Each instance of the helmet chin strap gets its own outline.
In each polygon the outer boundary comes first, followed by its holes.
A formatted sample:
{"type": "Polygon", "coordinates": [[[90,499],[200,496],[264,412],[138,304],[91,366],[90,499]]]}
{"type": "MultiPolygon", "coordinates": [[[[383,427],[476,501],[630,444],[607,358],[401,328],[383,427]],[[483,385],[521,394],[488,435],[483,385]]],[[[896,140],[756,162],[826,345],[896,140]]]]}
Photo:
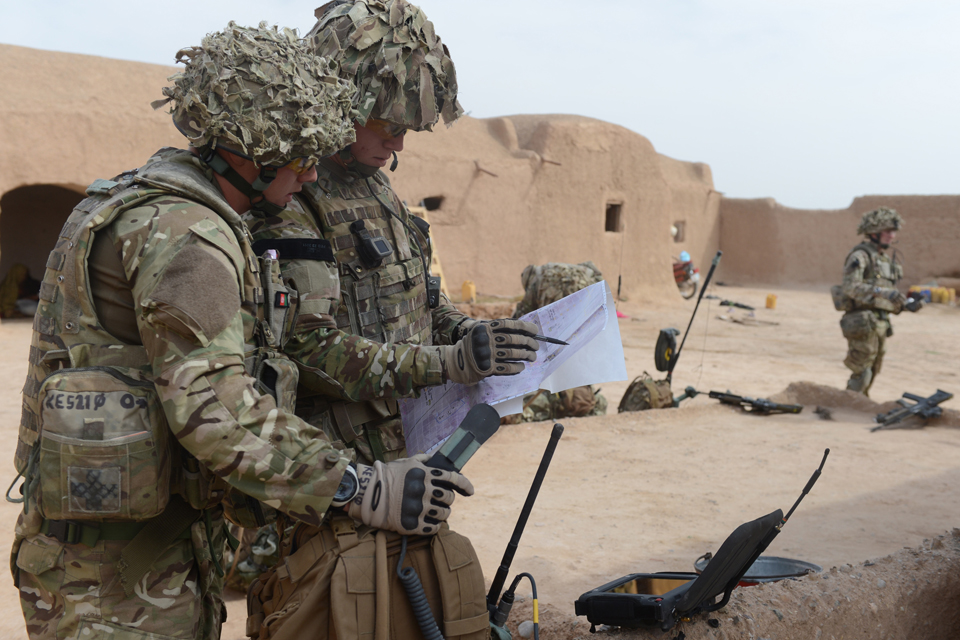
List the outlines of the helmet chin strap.
{"type": "Polygon", "coordinates": [[[869,234],[869,239],[883,249],[886,249],[890,247],[890,243],[882,243],[880,240],[880,233],[875,233],[873,234],[869,234]]]}
{"type": "Polygon", "coordinates": [[[374,176],[379,171],[378,167],[361,163],[352,153],[350,145],[339,151],[339,157],[344,166],[349,170],[354,172],[365,178],[374,176]]]}
{"type": "Polygon", "coordinates": [[[393,158],[393,159],[389,168],[391,172],[395,171],[398,165],[398,157],[396,151],[392,152],[393,158]]]}
{"type": "Polygon", "coordinates": [[[215,148],[211,147],[201,151],[200,158],[214,171],[225,179],[234,187],[249,198],[251,206],[251,211],[255,214],[266,216],[276,216],[284,210],[283,206],[277,205],[268,201],[264,195],[264,191],[268,188],[277,175],[277,167],[261,166],[259,174],[253,183],[249,182],[227,163],[225,159],[215,152],[215,148]]]}

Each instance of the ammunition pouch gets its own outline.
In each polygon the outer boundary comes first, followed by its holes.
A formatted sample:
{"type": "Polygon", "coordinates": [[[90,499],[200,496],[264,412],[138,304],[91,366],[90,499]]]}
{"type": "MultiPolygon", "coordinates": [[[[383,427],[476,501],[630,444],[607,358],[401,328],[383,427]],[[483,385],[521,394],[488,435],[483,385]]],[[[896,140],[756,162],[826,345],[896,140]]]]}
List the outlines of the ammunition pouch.
{"type": "Polygon", "coordinates": [[[878,325],[878,318],[876,313],[871,310],[861,310],[846,313],[840,320],[840,326],[844,337],[849,340],[865,340],[875,333],[878,325]]]}
{"type": "Polygon", "coordinates": [[[36,445],[36,462],[26,478],[27,491],[31,491],[42,516],[50,520],[77,520],[82,521],[110,519],[142,521],[156,517],[164,511],[170,498],[171,477],[170,432],[154,386],[139,370],[120,367],[90,367],[55,371],[44,380],[39,389],[40,433],[36,445]]]}
{"type": "Polygon", "coordinates": [[[854,308],[853,300],[844,294],[841,285],[833,285],[830,290],[832,301],[836,310],[839,311],[852,311],[854,308]]]}
{"type": "MultiPolygon", "coordinates": [[[[401,535],[358,525],[345,516],[335,516],[330,523],[318,528],[302,527],[295,531],[285,550],[290,551],[280,562],[251,585],[248,595],[247,636],[261,640],[306,637],[317,639],[358,640],[362,638],[418,638],[422,634],[397,573],[401,535]]],[[[446,640],[487,640],[489,631],[489,615],[486,608],[483,577],[478,558],[469,540],[443,525],[437,535],[429,537],[410,536],[403,565],[414,567],[422,583],[427,601],[446,640]]]]}

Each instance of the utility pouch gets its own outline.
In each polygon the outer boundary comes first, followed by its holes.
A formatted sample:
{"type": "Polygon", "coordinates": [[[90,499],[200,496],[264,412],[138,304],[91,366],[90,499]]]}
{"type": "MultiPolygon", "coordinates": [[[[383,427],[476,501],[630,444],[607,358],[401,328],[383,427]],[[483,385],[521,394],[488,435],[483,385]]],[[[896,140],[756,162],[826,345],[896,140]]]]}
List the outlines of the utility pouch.
{"type": "Polygon", "coordinates": [[[877,319],[875,314],[871,309],[845,313],[840,322],[841,329],[844,337],[849,340],[863,340],[868,338],[875,332],[877,325],[877,319]]]}
{"type": "Polygon", "coordinates": [[[41,383],[38,400],[41,412],[40,419],[39,457],[34,472],[39,474],[39,479],[28,478],[27,483],[37,487],[35,497],[41,514],[49,520],[102,520],[106,518],[140,521],[156,517],[163,512],[169,500],[171,468],[168,427],[154,385],[138,370],[119,367],[91,367],[60,370],[51,374],[41,383]]]}
{"type": "Polygon", "coordinates": [[[833,303],[836,310],[841,311],[850,311],[853,309],[852,300],[843,293],[841,285],[833,285],[830,290],[833,303]]]}
{"type": "Polygon", "coordinates": [[[365,223],[363,219],[352,222],[349,228],[351,232],[356,238],[356,248],[360,257],[364,264],[369,269],[373,269],[378,267],[382,264],[383,260],[393,253],[393,249],[389,242],[386,238],[373,236],[365,227],[365,223]]]}

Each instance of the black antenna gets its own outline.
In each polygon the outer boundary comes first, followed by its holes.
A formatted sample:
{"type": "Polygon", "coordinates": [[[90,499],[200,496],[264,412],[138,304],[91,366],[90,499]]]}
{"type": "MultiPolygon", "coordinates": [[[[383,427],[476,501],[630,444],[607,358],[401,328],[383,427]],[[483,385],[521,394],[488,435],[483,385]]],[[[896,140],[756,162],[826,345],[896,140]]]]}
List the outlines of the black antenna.
{"type": "Polygon", "coordinates": [[[722,255],[722,251],[718,250],[714,258],[699,295],[692,315],[679,347],[671,360],[666,379],[668,383],[672,380],[672,374],[688,335],[701,301],[705,293],[716,268],[718,265],[722,255]]]}
{"type": "Polygon", "coordinates": [[[786,516],[783,517],[780,526],[782,527],[788,520],[804,498],[809,492],[817,481],[821,474],[828,455],[831,449],[826,448],[823,457],[818,469],[814,472],[803,490],[800,496],[789,511],[786,516]]]}
{"type": "Polygon", "coordinates": [[[564,429],[563,425],[556,423],[553,428],[551,436],[523,507],[519,518],[496,573],[487,596],[487,606],[491,616],[497,611],[499,599],[522,534],[536,499],[555,450],[564,429]]]}

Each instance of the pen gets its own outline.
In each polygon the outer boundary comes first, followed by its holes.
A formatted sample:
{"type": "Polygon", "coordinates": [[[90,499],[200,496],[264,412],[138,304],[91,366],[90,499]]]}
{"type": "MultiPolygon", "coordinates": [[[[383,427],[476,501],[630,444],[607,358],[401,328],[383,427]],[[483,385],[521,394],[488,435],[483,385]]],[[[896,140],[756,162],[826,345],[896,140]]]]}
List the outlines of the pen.
{"type": "Polygon", "coordinates": [[[538,334],[533,336],[533,339],[549,343],[554,344],[569,346],[569,343],[558,339],[538,334]]]}

